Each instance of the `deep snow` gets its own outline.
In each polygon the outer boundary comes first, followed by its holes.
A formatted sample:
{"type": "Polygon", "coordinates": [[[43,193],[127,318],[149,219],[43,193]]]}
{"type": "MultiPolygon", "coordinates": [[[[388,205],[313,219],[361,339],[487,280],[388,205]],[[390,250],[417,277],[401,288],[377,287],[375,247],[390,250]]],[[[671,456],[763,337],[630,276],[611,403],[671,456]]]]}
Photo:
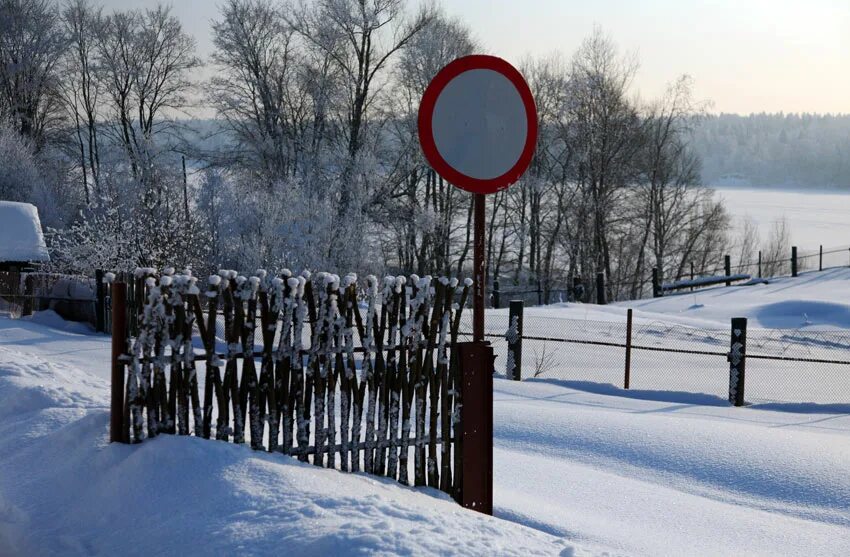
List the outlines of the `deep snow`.
{"type": "MultiPolygon", "coordinates": [[[[745,408],[730,408],[721,393],[636,389],[626,392],[597,377],[574,381],[531,380],[520,383],[495,380],[495,519],[464,511],[436,491],[408,489],[382,479],[318,469],[281,456],[256,453],[247,448],[210,441],[163,436],[135,447],[106,444],[110,339],[66,325],[59,329],[42,324],[44,315],[31,320],[0,319],[0,554],[96,554],[169,552],[186,554],[361,553],[569,554],[575,552],[651,555],[846,555],[850,553],[850,404],[761,403],[745,408]]],[[[850,270],[836,270],[754,286],[708,289],[698,293],[604,307],[575,305],[527,310],[529,315],[545,315],[548,329],[561,318],[607,323],[619,330],[628,304],[636,309],[637,323],[725,328],[732,314],[749,315],[755,326],[799,326],[805,311],[803,329],[842,331],[848,328],[843,301],[850,292],[850,270]]],[[[573,368],[590,365],[593,355],[571,354],[573,368]]],[[[487,327],[498,327],[500,311],[492,314],[487,327]]]]}

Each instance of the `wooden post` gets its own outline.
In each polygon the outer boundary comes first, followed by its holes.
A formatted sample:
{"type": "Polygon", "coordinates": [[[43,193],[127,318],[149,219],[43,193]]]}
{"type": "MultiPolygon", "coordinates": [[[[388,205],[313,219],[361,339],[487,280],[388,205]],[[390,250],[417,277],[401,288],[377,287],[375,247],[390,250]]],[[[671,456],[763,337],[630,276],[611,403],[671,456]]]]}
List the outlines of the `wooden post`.
{"type": "Polygon", "coordinates": [[[492,300],[493,308],[497,309],[500,308],[500,285],[498,279],[494,279],[492,300]]]}
{"type": "Polygon", "coordinates": [[[624,389],[629,389],[630,387],[631,351],[632,335],[633,311],[630,307],[627,311],[626,344],[625,363],[624,389]]]}
{"type": "MultiPolygon", "coordinates": [[[[693,281],[695,277],[694,266],[694,264],[691,260],[690,265],[690,280],[693,281]]],[[[693,285],[690,289],[690,291],[694,291],[693,285]]]]}
{"type": "Polygon", "coordinates": [[[792,277],[798,277],[797,254],[797,246],[792,246],[791,263],[791,269],[792,277]]]}
{"type": "Polygon", "coordinates": [[[659,283],[659,274],[657,268],[652,268],[652,284],[653,298],[661,297],[662,293],[661,285],[659,283]]]}
{"type": "Polygon", "coordinates": [[[35,297],[34,278],[32,274],[27,273],[23,275],[24,290],[24,294],[21,306],[21,316],[27,316],[32,315],[35,307],[35,297]]]}
{"type": "Polygon", "coordinates": [[[605,276],[603,272],[598,272],[596,278],[596,283],[597,305],[606,305],[605,280],[605,276]]]}
{"type": "Polygon", "coordinates": [[[745,375],[746,359],[746,340],[747,318],[732,318],[731,323],[731,342],[730,351],[727,357],[730,364],[729,389],[729,402],[735,406],[744,406],[744,399],[745,375]]]}
{"type": "Polygon", "coordinates": [[[506,375],[508,379],[512,379],[517,381],[521,380],[522,354],[523,316],[524,303],[523,300],[511,300],[509,304],[509,321],[508,350],[506,362],[506,375]]]}
{"type": "Polygon", "coordinates": [[[823,245],[819,245],[819,271],[823,271],[823,245]]]}
{"type": "Polygon", "coordinates": [[[98,269],[95,274],[96,288],[96,306],[95,327],[97,332],[105,332],[105,295],[104,274],[103,270],[98,269]]]}
{"type": "Polygon", "coordinates": [[[457,496],[462,506],[492,516],[493,490],[493,347],[484,342],[458,343],[461,375],[461,421],[462,451],[461,458],[462,478],[457,496]]]}
{"type": "MultiPolygon", "coordinates": [[[[729,255],[724,255],[724,271],[727,278],[731,275],[731,259],[729,255]]],[[[725,286],[731,286],[731,281],[726,281],[725,286]]]]}
{"type": "Polygon", "coordinates": [[[762,279],[762,252],[763,251],[759,250],[758,255],[758,277],[762,279]]]}
{"type": "Polygon", "coordinates": [[[126,304],[127,285],[123,282],[117,282],[112,285],[112,359],[111,392],[110,441],[125,443],[129,442],[127,428],[124,419],[124,372],[125,364],[120,359],[127,349],[126,304]]]}

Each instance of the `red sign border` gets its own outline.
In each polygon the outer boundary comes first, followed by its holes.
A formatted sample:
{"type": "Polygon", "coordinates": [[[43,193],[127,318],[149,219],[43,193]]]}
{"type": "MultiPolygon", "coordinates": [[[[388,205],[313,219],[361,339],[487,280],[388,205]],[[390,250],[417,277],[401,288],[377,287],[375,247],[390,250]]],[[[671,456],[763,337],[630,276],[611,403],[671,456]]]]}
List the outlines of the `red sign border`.
{"type": "Polygon", "coordinates": [[[418,115],[418,134],[421,147],[427,161],[437,173],[453,185],[470,192],[484,194],[497,192],[508,187],[517,181],[530,165],[535,150],[538,131],[538,125],[536,105],[531,90],[520,72],[505,60],[491,55],[470,55],[456,59],[440,70],[427,87],[420,104],[418,115]],[[435,104],[440,94],[450,81],[462,73],[475,69],[486,69],[498,72],[507,78],[517,90],[524,104],[527,118],[527,136],[523,150],[514,166],[501,176],[489,179],[480,179],[468,176],[451,167],[440,154],[433,139],[432,121],[435,104]]]}

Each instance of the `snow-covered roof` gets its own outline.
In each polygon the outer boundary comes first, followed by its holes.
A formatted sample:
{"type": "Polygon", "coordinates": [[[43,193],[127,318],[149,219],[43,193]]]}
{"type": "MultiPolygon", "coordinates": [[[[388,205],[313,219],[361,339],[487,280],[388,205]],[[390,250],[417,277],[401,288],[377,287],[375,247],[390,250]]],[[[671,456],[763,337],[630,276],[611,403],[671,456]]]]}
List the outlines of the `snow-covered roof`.
{"type": "Polygon", "coordinates": [[[31,204],[6,201],[0,201],[0,262],[39,262],[50,261],[42,230],[37,208],[31,204]]]}

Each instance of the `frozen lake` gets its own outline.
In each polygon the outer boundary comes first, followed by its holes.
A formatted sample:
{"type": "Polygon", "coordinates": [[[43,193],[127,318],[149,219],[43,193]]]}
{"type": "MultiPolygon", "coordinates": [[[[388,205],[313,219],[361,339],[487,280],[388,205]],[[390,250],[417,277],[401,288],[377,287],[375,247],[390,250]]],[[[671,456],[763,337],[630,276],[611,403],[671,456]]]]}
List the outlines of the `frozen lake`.
{"type": "Polygon", "coordinates": [[[766,241],[773,223],[784,216],[790,226],[792,241],[803,252],[816,251],[821,243],[826,248],[850,245],[850,192],[844,193],[813,191],[798,191],[783,189],[772,190],[764,189],[711,186],[717,191],[716,195],[724,199],[728,209],[735,219],[735,227],[740,226],[741,218],[749,215],[759,226],[762,242],[766,241]]]}

